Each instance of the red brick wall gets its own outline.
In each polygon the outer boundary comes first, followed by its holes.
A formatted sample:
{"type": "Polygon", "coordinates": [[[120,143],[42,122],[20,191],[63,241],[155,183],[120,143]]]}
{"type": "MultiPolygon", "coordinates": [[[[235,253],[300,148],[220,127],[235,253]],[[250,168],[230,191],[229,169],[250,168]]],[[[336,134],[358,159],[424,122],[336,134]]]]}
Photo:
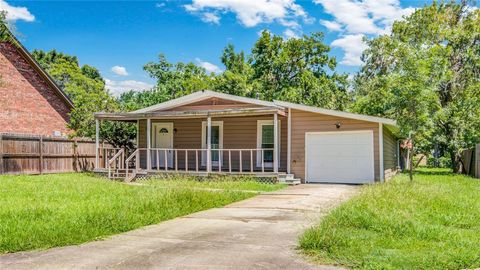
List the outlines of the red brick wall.
{"type": "Polygon", "coordinates": [[[12,44],[3,42],[0,47],[0,133],[14,133],[31,134],[52,136],[55,131],[59,131],[63,134],[70,133],[66,126],[69,118],[68,114],[70,110],[67,104],[33,67],[26,60],[16,49],[12,44]]]}

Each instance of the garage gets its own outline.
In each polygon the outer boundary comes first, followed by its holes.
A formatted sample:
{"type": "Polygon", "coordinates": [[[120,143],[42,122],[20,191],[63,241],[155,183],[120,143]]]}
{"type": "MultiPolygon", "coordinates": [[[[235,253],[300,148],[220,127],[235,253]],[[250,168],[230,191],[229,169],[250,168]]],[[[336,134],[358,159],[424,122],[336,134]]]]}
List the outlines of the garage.
{"type": "Polygon", "coordinates": [[[306,168],[306,181],[309,183],[352,183],[357,184],[374,182],[374,148],[373,131],[369,130],[363,131],[325,132],[309,132],[305,133],[306,168]]]}

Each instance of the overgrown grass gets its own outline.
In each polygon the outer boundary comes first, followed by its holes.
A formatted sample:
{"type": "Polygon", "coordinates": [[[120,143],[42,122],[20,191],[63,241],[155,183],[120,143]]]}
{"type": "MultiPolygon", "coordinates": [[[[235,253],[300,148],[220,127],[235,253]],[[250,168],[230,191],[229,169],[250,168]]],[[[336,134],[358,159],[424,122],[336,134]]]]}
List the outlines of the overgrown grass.
{"type": "Polygon", "coordinates": [[[388,183],[362,187],[361,194],[335,209],[316,226],[306,231],[299,241],[301,249],[322,263],[337,263],[351,268],[370,269],[459,269],[480,267],[480,181],[466,176],[452,174],[445,170],[433,169],[423,169],[416,171],[413,182],[408,182],[408,175],[400,175],[388,183]]]}
{"type": "Polygon", "coordinates": [[[186,188],[158,188],[154,186],[133,186],[107,180],[84,174],[60,174],[56,175],[28,176],[0,176],[0,253],[47,248],[81,243],[101,238],[106,236],[131,230],[140,227],[209,208],[218,207],[253,196],[256,193],[227,190],[229,181],[223,183],[225,190],[219,191],[198,190],[186,188]]]}
{"type": "Polygon", "coordinates": [[[197,189],[213,189],[228,190],[261,191],[274,191],[286,187],[286,184],[275,184],[260,182],[254,177],[244,176],[231,176],[227,177],[223,176],[214,176],[207,178],[199,178],[191,176],[175,176],[175,175],[165,178],[153,178],[139,182],[158,187],[192,188],[197,189]]]}

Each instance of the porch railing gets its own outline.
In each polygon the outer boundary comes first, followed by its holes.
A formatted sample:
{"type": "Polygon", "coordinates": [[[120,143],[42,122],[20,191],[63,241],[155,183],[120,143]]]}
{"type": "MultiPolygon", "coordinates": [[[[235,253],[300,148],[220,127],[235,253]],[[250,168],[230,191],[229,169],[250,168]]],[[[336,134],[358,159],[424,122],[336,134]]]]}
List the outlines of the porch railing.
{"type": "Polygon", "coordinates": [[[112,168],[115,172],[115,170],[124,168],[125,160],[125,151],[122,147],[113,157],[108,160],[108,165],[107,163],[108,171],[108,176],[110,179],[112,175],[111,174],[112,168]]]}
{"type": "Polygon", "coordinates": [[[108,161],[116,154],[121,150],[121,148],[109,147],[99,147],[97,151],[98,151],[99,159],[98,169],[107,169],[108,167],[108,161]]]}
{"type": "Polygon", "coordinates": [[[265,161],[266,152],[273,154],[273,148],[235,149],[211,149],[210,160],[211,158],[211,168],[208,168],[207,155],[208,149],[185,149],[163,148],[153,148],[149,149],[143,148],[138,148],[125,160],[127,175],[130,168],[134,166],[136,172],[143,170],[170,172],[201,172],[220,173],[224,172],[233,173],[242,173],[273,172],[273,161],[269,162],[265,161]],[[150,152],[150,158],[146,157],[150,152]],[[148,160],[150,160],[150,166],[148,166],[148,160]]]}

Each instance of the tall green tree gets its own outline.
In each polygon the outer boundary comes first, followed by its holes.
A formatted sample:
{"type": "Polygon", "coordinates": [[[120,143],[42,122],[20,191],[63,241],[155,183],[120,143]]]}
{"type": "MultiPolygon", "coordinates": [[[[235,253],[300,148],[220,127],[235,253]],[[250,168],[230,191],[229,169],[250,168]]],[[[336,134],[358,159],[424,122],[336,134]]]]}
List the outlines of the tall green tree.
{"type": "Polygon", "coordinates": [[[225,47],[220,59],[226,70],[218,74],[212,73],[208,74],[205,69],[192,63],[170,63],[163,54],[160,54],[158,62],[147,63],[144,68],[157,82],[156,87],[152,90],[140,93],[127,93],[122,96],[122,102],[131,104],[136,103],[145,106],[164,101],[181,96],[200,90],[209,89],[230,94],[252,97],[258,97],[265,100],[277,99],[334,109],[344,109],[350,100],[347,90],[347,76],[335,72],[336,62],[335,58],[328,55],[330,48],[323,43],[323,36],[320,32],[299,38],[287,39],[264,31],[253,47],[250,55],[246,55],[243,51],[236,52],[234,46],[230,44],[225,47]]]}
{"type": "Polygon", "coordinates": [[[347,84],[347,76],[335,73],[336,59],[328,55],[330,48],[323,43],[323,33],[315,33],[298,38],[285,39],[280,36],[272,34],[264,30],[253,47],[250,62],[254,71],[253,79],[260,84],[260,97],[268,100],[277,99],[334,109],[344,109],[348,103],[347,84]]]}
{"type": "MultiPolygon", "coordinates": [[[[97,69],[91,66],[87,65],[80,66],[76,57],[61,53],[54,50],[47,52],[39,50],[35,50],[31,53],[36,60],[52,77],[71,99],[75,106],[70,115],[70,120],[67,126],[74,131],[73,136],[95,138],[95,127],[94,112],[112,112],[119,111],[121,108],[115,99],[109,93],[105,87],[105,82],[97,69]]],[[[127,124],[115,122],[104,122],[101,131],[102,138],[112,145],[119,147],[133,147],[132,140],[135,136],[135,127],[127,124]]]]}
{"type": "Polygon", "coordinates": [[[218,75],[212,81],[212,86],[215,91],[242,96],[255,97],[261,86],[253,79],[254,71],[252,67],[248,62],[246,57],[243,51],[235,52],[234,45],[228,44],[224,49],[221,58],[221,62],[225,67],[225,71],[218,75]]]}
{"type": "Polygon", "coordinates": [[[198,66],[192,62],[186,63],[180,62],[174,63],[170,63],[164,55],[160,54],[157,62],[152,62],[148,63],[144,66],[144,70],[153,78],[157,80],[156,89],[155,89],[160,95],[164,95],[170,99],[175,98],[192,93],[199,90],[209,89],[211,86],[211,78],[204,68],[198,66]]]}
{"type": "Polygon", "coordinates": [[[405,136],[412,132],[415,139],[415,151],[431,151],[434,143],[450,155],[453,172],[458,172],[461,168],[461,155],[464,150],[472,147],[480,137],[480,10],[470,9],[467,1],[434,3],[418,10],[404,20],[395,22],[391,33],[368,41],[369,48],[365,51],[363,56],[365,63],[355,80],[356,101],[352,109],[358,112],[397,118],[405,136]]]}

